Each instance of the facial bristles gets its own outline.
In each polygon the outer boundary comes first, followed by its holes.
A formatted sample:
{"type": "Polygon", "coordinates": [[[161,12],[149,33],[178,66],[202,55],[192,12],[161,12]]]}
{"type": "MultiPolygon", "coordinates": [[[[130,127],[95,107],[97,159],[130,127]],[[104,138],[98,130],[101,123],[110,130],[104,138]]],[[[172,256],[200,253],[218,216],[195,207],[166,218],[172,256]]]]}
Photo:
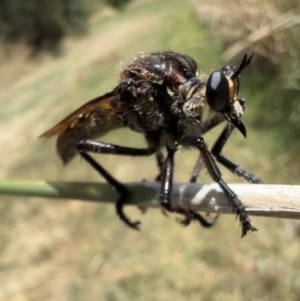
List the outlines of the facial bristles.
{"type": "Polygon", "coordinates": [[[240,103],[238,103],[240,102],[236,100],[235,102],[234,100],[233,106],[233,110],[235,115],[239,118],[241,118],[243,116],[244,110],[240,103]]]}

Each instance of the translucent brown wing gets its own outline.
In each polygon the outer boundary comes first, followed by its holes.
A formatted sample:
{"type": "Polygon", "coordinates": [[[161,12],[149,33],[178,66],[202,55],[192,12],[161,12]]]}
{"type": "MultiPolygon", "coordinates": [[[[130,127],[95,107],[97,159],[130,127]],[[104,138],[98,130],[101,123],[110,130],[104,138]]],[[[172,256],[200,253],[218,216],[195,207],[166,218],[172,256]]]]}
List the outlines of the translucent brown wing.
{"type": "Polygon", "coordinates": [[[96,97],[87,102],[77,109],[70,114],[56,125],[38,137],[48,139],[54,136],[63,134],[66,130],[74,128],[77,124],[79,120],[87,119],[91,113],[98,110],[109,115],[113,115],[114,111],[112,105],[111,106],[112,101],[119,97],[119,94],[114,90],[101,96],[96,97]]]}
{"type": "Polygon", "coordinates": [[[40,138],[48,139],[54,136],[58,136],[56,144],[57,153],[64,163],[66,164],[72,160],[78,152],[76,148],[76,143],[83,139],[94,139],[102,136],[112,130],[119,128],[123,126],[118,120],[114,106],[118,103],[120,94],[115,90],[93,99],[84,104],[65,118],[52,128],[41,135],[40,138]]]}

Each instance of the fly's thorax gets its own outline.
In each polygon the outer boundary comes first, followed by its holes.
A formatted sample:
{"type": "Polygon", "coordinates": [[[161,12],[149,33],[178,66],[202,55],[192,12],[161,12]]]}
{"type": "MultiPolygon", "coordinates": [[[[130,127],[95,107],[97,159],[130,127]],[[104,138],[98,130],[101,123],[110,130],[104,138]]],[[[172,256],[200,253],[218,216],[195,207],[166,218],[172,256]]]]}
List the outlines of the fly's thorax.
{"type": "Polygon", "coordinates": [[[183,106],[183,111],[185,115],[186,116],[190,118],[196,118],[202,115],[205,104],[205,84],[201,84],[195,89],[193,89],[193,93],[190,94],[189,97],[183,106]]]}

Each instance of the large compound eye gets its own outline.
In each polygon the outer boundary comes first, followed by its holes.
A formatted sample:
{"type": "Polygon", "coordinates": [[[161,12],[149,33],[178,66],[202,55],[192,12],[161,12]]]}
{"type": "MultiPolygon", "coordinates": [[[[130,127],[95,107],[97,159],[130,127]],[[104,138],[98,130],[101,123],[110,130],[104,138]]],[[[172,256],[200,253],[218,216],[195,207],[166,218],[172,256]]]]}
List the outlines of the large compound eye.
{"type": "Polygon", "coordinates": [[[213,110],[217,112],[221,112],[226,108],[230,101],[229,86],[228,80],[222,71],[214,71],[209,77],[207,82],[206,91],[206,98],[209,105],[213,110]]]}

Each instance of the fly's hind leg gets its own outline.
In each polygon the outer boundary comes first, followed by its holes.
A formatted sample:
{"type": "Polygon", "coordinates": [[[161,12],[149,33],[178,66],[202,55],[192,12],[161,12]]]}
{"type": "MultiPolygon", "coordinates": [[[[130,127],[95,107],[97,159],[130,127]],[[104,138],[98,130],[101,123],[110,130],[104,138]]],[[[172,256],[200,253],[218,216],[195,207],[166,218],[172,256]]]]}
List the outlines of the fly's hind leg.
{"type": "Polygon", "coordinates": [[[127,201],[128,201],[129,193],[128,189],[111,175],[98,163],[87,153],[89,152],[93,153],[106,154],[118,155],[131,156],[149,156],[156,152],[156,148],[149,146],[149,148],[141,149],[132,148],[119,146],[91,140],[82,140],[75,144],[81,157],[93,167],[99,174],[103,176],[110,185],[117,191],[120,196],[116,204],[116,212],[122,221],[131,228],[138,230],[139,221],[133,222],[127,217],[123,211],[123,208],[127,201]]]}

